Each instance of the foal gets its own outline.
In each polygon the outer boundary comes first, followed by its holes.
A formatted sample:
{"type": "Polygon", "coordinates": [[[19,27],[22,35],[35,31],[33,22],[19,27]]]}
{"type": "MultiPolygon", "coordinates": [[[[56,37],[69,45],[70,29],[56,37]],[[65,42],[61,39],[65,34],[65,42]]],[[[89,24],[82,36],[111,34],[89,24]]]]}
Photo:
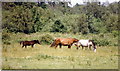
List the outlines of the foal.
{"type": "Polygon", "coordinates": [[[27,46],[31,46],[33,49],[34,44],[39,44],[41,43],[37,40],[33,40],[31,41],[22,41],[21,40],[20,45],[22,44],[22,49],[25,45],[25,49],[27,46]]]}

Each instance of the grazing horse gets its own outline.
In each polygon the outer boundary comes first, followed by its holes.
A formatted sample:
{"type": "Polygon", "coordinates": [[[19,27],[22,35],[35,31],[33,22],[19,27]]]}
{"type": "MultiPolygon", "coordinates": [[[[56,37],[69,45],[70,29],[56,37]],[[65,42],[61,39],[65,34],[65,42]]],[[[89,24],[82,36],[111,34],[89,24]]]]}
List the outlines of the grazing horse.
{"type": "Polygon", "coordinates": [[[84,39],[80,40],[76,43],[73,45],[77,46],[77,50],[81,45],[83,50],[84,47],[88,47],[91,51],[91,45],[94,49],[94,52],[96,52],[96,46],[93,40],[82,40],[84,39]]]}
{"type": "Polygon", "coordinates": [[[41,43],[37,40],[34,40],[30,41],[20,41],[20,46],[22,43],[22,49],[25,45],[25,49],[27,46],[31,46],[33,49],[34,44],[39,44],[41,43]]]}
{"type": "Polygon", "coordinates": [[[52,43],[50,47],[56,46],[55,47],[56,49],[58,45],[59,45],[61,49],[62,45],[64,46],[68,46],[68,48],[71,48],[72,44],[79,41],[78,39],[72,38],[59,38],[55,39],[53,43],[52,43]]]}

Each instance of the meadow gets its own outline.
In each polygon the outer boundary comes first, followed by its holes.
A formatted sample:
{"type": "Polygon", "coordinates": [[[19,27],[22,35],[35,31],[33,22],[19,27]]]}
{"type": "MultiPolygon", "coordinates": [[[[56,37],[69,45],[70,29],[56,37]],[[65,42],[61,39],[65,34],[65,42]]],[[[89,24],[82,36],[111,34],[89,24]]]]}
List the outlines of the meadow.
{"type": "Polygon", "coordinates": [[[119,3],[118,2],[110,3],[100,4],[100,2],[88,2],[81,5],[77,4],[73,7],[69,7],[69,2],[64,2],[57,0],[57,2],[47,2],[49,3],[43,2],[2,2],[2,25],[1,27],[2,31],[0,34],[2,33],[2,69],[118,69],[118,57],[120,56],[118,53],[118,39],[119,35],[118,30],[119,30],[118,19],[118,13],[120,8],[118,7],[119,3]],[[54,47],[50,48],[50,44],[52,43],[54,39],[59,37],[64,38],[89,39],[92,39],[97,45],[97,51],[95,52],[86,48],[85,50],[80,49],[78,51],[74,45],[73,45],[71,49],[68,49],[66,45],[61,48],[58,47],[57,49],[53,48],[54,47]],[[41,43],[41,45],[37,44],[35,44],[34,48],[29,47],[27,48],[22,48],[20,44],[20,41],[24,41],[27,40],[39,40],[41,43]]]}
{"type": "MultiPolygon", "coordinates": [[[[50,45],[44,44],[38,45],[40,44],[35,44],[34,48],[31,48],[31,46],[28,46],[28,48],[21,48],[21,46],[19,43],[19,41],[26,40],[31,40],[36,39],[40,40],[40,37],[48,34],[54,38],[54,39],[58,37],[70,37],[80,39],[91,39],[96,37],[100,39],[103,39],[103,37],[100,38],[98,36],[100,35],[94,35],[90,34],[88,35],[72,34],[50,33],[34,33],[27,35],[28,34],[18,33],[16,34],[10,34],[10,44],[3,44],[2,53],[2,69],[118,69],[118,55],[119,57],[118,50],[118,46],[98,46],[97,48],[97,52],[93,52],[93,51],[86,48],[87,49],[83,50],[80,48],[77,51],[75,46],[72,46],[71,50],[66,47],[68,46],[64,46],[61,48],[58,47],[57,49],[50,47],[50,45]]],[[[114,42],[118,42],[115,38],[110,38],[112,37],[111,35],[105,34],[104,38],[108,39],[109,40],[113,40],[114,42]]]]}

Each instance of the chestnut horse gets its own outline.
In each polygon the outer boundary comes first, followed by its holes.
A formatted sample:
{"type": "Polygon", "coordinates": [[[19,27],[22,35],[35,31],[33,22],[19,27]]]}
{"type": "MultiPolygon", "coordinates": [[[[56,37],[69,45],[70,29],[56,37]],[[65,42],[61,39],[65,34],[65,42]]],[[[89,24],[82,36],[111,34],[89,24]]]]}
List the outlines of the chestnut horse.
{"type": "Polygon", "coordinates": [[[72,44],[79,41],[78,39],[72,38],[59,38],[55,39],[53,43],[52,43],[50,47],[54,47],[54,45],[56,49],[58,45],[59,45],[61,49],[62,45],[64,46],[68,46],[68,48],[71,48],[72,44]]]}
{"type": "Polygon", "coordinates": [[[41,43],[37,40],[34,40],[30,41],[20,41],[20,46],[22,43],[22,49],[25,45],[25,49],[27,46],[31,46],[33,49],[34,44],[39,44],[41,43]]]}
{"type": "Polygon", "coordinates": [[[81,45],[83,50],[84,47],[88,47],[91,51],[91,45],[94,49],[94,52],[96,52],[96,46],[93,40],[82,40],[84,39],[80,40],[76,43],[73,45],[77,46],[77,50],[81,45]]]}

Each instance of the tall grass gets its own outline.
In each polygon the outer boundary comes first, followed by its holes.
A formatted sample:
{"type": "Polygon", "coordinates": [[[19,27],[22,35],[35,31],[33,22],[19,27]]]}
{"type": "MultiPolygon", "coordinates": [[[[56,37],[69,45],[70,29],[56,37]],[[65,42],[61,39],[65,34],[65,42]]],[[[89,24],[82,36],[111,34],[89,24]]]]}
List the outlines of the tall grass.
{"type": "Polygon", "coordinates": [[[7,42],[11,42],[11,43],[27,40],[33,40],[38,39],[36,40],[44,41],[43,44],[50,44],[54,39],[59,37],[64,38],[69,38],[67,37],[71,38],[84,39],[92,39],[98,44],[96,45],[105,46],[117,46],[118,44],[118,38],[117,37],[113,37],[115,36],[110,33],[104,34],[92,34],[84,35],[77,33],[78,34],[64,33],[65,34],[59,33],[54,33],[40,32],[42,33],[36,32],[38,33],[29,34],[29,35],[21,33],[13,34],[9,33],[11,34],[9,34],[11,39],[7,40],[7,42]]]}

